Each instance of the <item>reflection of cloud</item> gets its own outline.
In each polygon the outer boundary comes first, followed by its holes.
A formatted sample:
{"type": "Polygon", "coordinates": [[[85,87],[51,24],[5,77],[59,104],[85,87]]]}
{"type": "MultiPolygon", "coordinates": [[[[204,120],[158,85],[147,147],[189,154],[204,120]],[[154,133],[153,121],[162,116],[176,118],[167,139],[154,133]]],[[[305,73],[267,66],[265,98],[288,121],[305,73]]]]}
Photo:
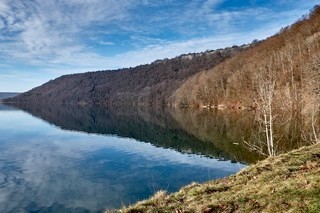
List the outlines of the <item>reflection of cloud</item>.
{"type": "Polygon", "coordinates": [[[0,128],[0,212],[16,212],[22,209],[29,211],[41,208],[48,208],[55,205],[61,208],[85,209],[95,211],[108,206],[115,207],[119,206],[121,202],[128,203],[144,198],[153,193],[152,188],[156,185],[162,188],[170,187],[171,190],[176,190],[181,186],[189,182],[227,175],[239,169],[242,165],[211,159],[193,155],[189,156],[170,150],[155,147],[150,144],[142,143],[132,139],[119,138],[110,136],[92,135],[81,133],[65,131],[56,128],[30,116],[20,111],[10,112],[0,112],[0,128]]]}

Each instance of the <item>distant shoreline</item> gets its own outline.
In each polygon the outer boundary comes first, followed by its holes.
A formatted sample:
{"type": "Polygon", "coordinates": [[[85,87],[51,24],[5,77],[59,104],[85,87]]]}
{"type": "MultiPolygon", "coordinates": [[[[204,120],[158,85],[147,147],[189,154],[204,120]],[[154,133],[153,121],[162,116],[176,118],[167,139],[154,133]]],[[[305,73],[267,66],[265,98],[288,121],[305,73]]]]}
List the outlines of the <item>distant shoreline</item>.
{"type": "Polygon", "coordinates": [[[0,92],[0,103],[4,103],[3,102],[2,100],[7,98],[11,98],[16,96],[22,93],[12,92],[0,92]]]}

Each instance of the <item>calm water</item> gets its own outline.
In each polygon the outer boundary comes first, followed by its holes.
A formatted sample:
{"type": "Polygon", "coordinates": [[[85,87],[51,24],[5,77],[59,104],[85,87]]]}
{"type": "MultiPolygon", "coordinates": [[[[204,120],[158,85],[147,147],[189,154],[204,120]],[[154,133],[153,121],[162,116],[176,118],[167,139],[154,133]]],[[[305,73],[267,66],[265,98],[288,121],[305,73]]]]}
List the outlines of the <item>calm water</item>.
{"type": "Polygon", "coordinates": [[[22,110],[1,105],[0,110],[0,212],[100,212],[106,209],[118,208],[125,204],[129,204],[148,197],[158,190],[163,189],[171,192],[176,191],[181,187],[194,181],[201,182],[230,175],[237,172],[256,156],[247,153],[241,146],[234,145],[227,132],[219,127],[220,131],[210,136],[201,133],[201,129],[197,130],[191,118],[183,114],[175,114],[171,112],[145,111],[134,110],[130,111],[68,106],[40,106],[36,107],[24,106],[22,110]]]}

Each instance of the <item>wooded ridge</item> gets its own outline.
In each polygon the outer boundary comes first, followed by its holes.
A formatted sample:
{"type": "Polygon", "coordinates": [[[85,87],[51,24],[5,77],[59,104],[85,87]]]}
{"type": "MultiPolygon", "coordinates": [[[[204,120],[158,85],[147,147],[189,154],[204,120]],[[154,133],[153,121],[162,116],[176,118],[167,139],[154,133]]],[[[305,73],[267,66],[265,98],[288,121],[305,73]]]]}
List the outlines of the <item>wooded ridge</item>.
{"type": "Polygon", "coordinates": [[[165,105],[172,94],[187,78],[200,71],[209,69],[242,51],[250,46],[244,45],[234,47],[199,53],[195,53],[185,54],[172,59],[158,60],[152,63],[131,68],[107,71],[90,72],[78,74],[65,75],[50,81],[17,97],[7,100],[7,102],[52,103],[82,104],[85,105],[128,105],[161,106],[165,105]]]}
{"type": "Polygon", "coordinates": [[[308,15],[292,25],[282,29],[279,33],[257,44],[243,52],[224,62],[208,70],[195,74],[190,78],[177,90],[174,93],[170,99],[170,103],[174,105],[188,107],[233,107],[237,108],[246,107],[257,107],[261,102],[261,90],[264,82],[270,83],[275,83],[274,88],[274,98],[279,105],[284,105],[277,107],[298,110],[313,97],[319,92],[320,73],[320,6],[315,6],[308,15]]]}

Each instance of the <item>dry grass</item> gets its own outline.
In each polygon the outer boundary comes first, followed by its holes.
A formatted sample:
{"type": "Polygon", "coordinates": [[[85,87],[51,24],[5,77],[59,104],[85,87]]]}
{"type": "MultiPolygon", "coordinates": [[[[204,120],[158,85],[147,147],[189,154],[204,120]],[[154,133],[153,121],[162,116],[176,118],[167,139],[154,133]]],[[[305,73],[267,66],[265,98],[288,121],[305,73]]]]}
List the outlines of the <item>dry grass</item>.
{"type": "Polygon", "coordinates": [[[132,206],[117,211],[120,212],[196,212],[320,212],[320,144],[306,147],[275,157],[269,158],[245,169],[241,171],[237,174],[226,178],[201,184],[194,183],[186,187],[182,188],[179,192],[171,194],[167,194],[163,191],[159,192],[148,200],[142,201],[132,206]]]}

